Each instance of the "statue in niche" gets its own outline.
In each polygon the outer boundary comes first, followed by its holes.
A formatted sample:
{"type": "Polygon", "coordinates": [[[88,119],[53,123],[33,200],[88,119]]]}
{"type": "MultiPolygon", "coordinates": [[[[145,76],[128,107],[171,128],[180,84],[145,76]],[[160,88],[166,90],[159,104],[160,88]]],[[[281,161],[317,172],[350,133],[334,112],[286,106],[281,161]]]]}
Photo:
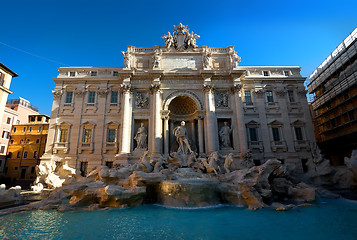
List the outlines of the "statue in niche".
{"type": "Polygon", "coordinates": [[[174,44],[174,39],[170,32],[169,31],[167,35],[163,35],[161,38],[165,39],[165,46],[168,48],[172,47],[174,44]]]}
{"type": "Polygon", "coordinates": [[[153,57],[153,68],[156,69],[154,68],[159,68],[160,63],[161,59],[160,52],[158,49],[156,49],[153,57]]]}
{"type": "Polygon", "coordinates": [[[146,108],[148,104],[148,98],[143,96],[143,94],[141,93],[137,93],[135,97],[135,104],[136,108],[146,108]]]}
{"type": "Polygon", "coordinates": [[[139,127],[135,136],[134,139],[137,143],[137,145],[136,149],[141,150],[146,150],[147,148],[147,131],[144,126],[144,123],[141,123],[141,126],[139,127]]]}
{"type": "Polygon", "coordinates": [[[222,148],[231,148],[231,142],[230,138],[232,130],[231,127],[228,126],[228,122],[224,122],[224,126],[220,129],[219,134],[219,136],[222,148]]]}
{"type": "Polygon", "coordinates": [[[181,153],[186,154],[187,150],[191,153],[194,151],[192,151],[187,138],[187,132],[184,121],[182,121],[180,126],[176,127],[173,131],[173,133],[176,137],[176,139],[179,145],[177,152],[178,153],[183,152],[181,153]]]}
{"type": "Polygon", "coordinates": [[[211,66],[211,58],[212,54],[211,53],[207,53],[207,55],[206,53],[203,59],[203,67],[206,68],[210,68],[211,66]]]}
{"type": "Polygon", "coordinates": [[[126,52],[124,51],[120,52],[122,53],[124,60],[124,64],[126,69],[127,67],[129,70],[130,66],[130,59],[131,57],[129,53],[128,52],[127,50],[126,52]]]}

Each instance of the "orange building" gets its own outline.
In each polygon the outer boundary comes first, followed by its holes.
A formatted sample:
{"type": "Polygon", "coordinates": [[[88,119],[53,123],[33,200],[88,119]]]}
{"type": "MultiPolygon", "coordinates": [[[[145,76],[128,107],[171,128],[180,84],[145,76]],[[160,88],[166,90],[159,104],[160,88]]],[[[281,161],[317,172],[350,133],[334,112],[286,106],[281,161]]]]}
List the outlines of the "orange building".
{"type": "Polygon", "coordinates": [[[44,152],[46,143],[50,117],[46,115],[28,115],[28,123],[13,125],[8,150],[8,156],[5,169],[6,175],[11,178],[12,182],[18,185],[27,186],[34,181],[36,177],[35,168],[40,163],[40,158],[44,152]]]}

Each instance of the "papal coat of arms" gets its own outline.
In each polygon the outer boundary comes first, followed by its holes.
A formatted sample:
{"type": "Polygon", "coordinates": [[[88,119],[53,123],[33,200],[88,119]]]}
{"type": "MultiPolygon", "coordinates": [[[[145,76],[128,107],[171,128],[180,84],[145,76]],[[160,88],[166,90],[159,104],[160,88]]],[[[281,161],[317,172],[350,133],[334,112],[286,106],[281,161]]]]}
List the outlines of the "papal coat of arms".
{"type": "Polygon", "coordinates": [[[196,39],[200,38],[200,36],[192,32],[190,33],[186,26],[181,23],[177,26],[174,26],[173,34],[171,36],[171,33],[169,32],[160,38],[166,39],[165,40],[165,45],[168,49],[173,48],[174,48],[179,51],[183,51],[189,49],[189,48],[193,49],[197,47],[196,43],[196,39]]]}

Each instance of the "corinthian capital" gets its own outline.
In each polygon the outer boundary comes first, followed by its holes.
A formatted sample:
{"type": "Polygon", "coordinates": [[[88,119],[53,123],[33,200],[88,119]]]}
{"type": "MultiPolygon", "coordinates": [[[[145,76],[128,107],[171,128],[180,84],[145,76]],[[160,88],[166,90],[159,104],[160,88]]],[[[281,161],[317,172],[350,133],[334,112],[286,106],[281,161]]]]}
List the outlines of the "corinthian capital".
{"type": "Polygon", "coordinates": [[[52,93],[54,96],[54,98],[58,98],[63,95],[63,91],[61,90],[53,90],[52,93]]]}
{"type": "Polygon", "coordinates": [[[231,90],[233,93],[240,92],[241,88],[242,90],[243,85],[239,83],[237,84],[235,84],[232,88],[231,86],[231,90]]]}
{"type": "Polygon", "coordinates": [[[133,88],[131,84],[121,84],[121,88],[123,92],[132,92],[133,90],[133,88]]]}
{"type": "Polygon", "coordinates": [[[214,90],[214,89],[213,85],[209,84],[204,84],[203,87],[204,91],[207,92],[213,92],[214,90]]]}
{"type": "Polygon", "coordinates": [[[152,93],[154,92],[156,92],[160,91],[161,85],[162,84],[156,83],[152,84],[151,83],[150,90],[152,93]]]}

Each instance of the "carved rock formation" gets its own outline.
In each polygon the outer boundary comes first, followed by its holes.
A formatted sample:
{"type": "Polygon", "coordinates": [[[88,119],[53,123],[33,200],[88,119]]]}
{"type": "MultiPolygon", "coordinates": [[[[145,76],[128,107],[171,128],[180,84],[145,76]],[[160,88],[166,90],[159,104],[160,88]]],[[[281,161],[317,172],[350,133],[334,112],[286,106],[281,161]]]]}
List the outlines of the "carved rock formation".
{"type": "MultiPolygon", "coordinates": [[[[217,204],[221,201],[225,203],[247,206],[252,209],[267,207],[269,202],[275,202],[281,199],[286,198],[300,202],[313,201],[315,197],[315,189],[303,183],[293,183],[289,180],[280,161],[276,160],[270,160],[259,166],[254,166],[237,170],[230,167],[229,171],[225,170],[224,166],[226,159],[216,153],[212,154],[207,158],[197,158],[192,154],[187,154],[185,163],[192,167],[182,167],[179,160],[155,159],[145,152],[145,161],[150,165],[151,172],[148,172],[148,168],[142,169],[138,164],[125,166],[118,168],[101,167],[90,172],[86,178],[73,174],[72,170],[65,166],[56,170],[52,163],[42,165],[39,172],[39,177],[36,182],[55,189],[40,202],[33,203],[32,207],[38,209],[54,208],[60,211],[81,207],[88,207],[88,209],[111,207],[137,206],[143,203],[160,203],[166,205],[180,207],[202,207],[217,204]],[[159,162],[160,168],[154,169],[159,162]]],[[[233,159],[231,154],[229,158],[233,159]]]]}

